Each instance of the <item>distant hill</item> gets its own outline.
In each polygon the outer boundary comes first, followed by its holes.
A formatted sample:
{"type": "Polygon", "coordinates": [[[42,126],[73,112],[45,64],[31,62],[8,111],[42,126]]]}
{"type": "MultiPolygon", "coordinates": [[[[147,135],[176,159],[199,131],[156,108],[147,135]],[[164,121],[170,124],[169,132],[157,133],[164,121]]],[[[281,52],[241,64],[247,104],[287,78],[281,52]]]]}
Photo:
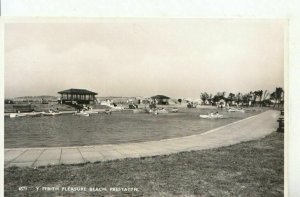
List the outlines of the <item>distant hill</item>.
{"type": "Polygon", "coordinates": [[[46,95],[41,95],[43,96],[30,96],[16,97],[11,100],[34,100],[32,101],[37,100],[43,100],[52,101],[56,101],[58,97],[46,95]]]}

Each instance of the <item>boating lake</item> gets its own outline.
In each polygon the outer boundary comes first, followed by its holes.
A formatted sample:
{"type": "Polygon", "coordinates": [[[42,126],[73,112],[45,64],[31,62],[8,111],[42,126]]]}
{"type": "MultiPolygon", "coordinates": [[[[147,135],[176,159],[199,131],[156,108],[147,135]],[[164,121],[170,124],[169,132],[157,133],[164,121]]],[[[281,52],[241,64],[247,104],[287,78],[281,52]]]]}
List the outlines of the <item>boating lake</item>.
{"type": "Polygon", "coordinates": [[[198,115],[217,111],[217,109],[179,109],[179,113],[160,114],[156,116],[152,114],[140,113],[135,114],[131,111],[115,112],[109,115],[103,113],[93,114],[90,117],[78,116],[67,114],[56,116],[28,117],[13,118],[5,117],[5,148],[51,147],[81,146],[84,145],[98,145],[148,141],[158,140],[170,138],[186,136],[201,133],[259,113],[254,111],[244,113],[236,112],[228,112],[225,110],[218,110],[219,113],[224,115],[225,119],[201,119],[198,115]]]}

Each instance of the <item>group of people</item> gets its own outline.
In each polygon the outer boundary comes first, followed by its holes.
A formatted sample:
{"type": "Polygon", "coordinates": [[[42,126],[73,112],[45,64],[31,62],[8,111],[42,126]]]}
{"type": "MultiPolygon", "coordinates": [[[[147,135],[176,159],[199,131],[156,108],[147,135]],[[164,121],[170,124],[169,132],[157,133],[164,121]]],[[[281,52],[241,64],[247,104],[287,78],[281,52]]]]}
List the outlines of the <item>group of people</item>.
{"type": "Polygon", "coordinates": [[[213,112],[208,113],[209,116],[218,116],[219,114],[218,110],[217,112],[213,113],[213,112]]]}

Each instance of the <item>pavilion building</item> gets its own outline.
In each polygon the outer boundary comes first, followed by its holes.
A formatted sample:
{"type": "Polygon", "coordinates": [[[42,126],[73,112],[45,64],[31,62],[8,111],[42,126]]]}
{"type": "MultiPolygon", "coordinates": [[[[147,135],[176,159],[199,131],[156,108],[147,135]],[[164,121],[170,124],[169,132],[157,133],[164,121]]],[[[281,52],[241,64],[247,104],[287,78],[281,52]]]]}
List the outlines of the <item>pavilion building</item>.
{"type": "Polygon", "coordinates": [[[169,105],[169,101],[170,97],[163,95],[155,95],[157,96],[153,96],[150,98],[156,101],[158,105],[169,105]]]}
{"type": "Polygon", "coordinates": [[[57,93],[61,95],[60,100],[60,101],[62,104],[69,103],[88,104],[94,103],[96,101],[96,97],[97,93],[84,89],[68,89],[57,93]]]}

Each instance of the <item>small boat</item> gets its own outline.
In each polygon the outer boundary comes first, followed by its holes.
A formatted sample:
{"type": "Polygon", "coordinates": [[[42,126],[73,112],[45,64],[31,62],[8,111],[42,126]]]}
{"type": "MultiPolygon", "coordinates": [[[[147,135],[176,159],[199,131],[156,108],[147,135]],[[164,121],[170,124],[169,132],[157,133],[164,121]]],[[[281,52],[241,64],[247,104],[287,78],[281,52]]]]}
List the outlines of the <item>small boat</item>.
{"type": "Polygon", "coordinates": [[[244,113],[246,111],[243,109],[238,108],[240,109],[237,108],[231,108],[227,110],[229,111],[227,112],[240,112],[244,113]]]}
{"type": "Polygon", "coordinates": [[[12,113],[10,114],[9,115],[10,118],[25,117],[26,115],[26,113],[12,113]]]}
{"type": "Polygon", "coordinates": [[[9,116],[11,118],[16,118],[17,116],[17,114],[15,113],[10,113],[9,116]]]}
{"type": "Polygon", "coordinates": [[[90,114],[99,114],[97,113],[99,112],[92,109],[94,108],[90,107],[84,105],[82,109],[79,110],[82,112],[84,112],[90,114]]]}
{"type": "Polygon", "coordinates": [[[211,114],[207,115],[199,115],[200,118],[209,119],[220,119],[224,118],[224,116],[219,114],[211,114]]]}
{"type": "Polygon", "coordinates": [[[124,109],[124,107],[122,106],[112,106],[111,109],[113,111],[123,111],[124,109]]]}
{"type": "Polygon", "coordinates": [[[159,109],[157,110],[156,110],[158,114],[163,114],[168,113],[168,111],[164,109],[159,109]]]}
{"type": "Polygon", "coordinates": [[[176,108],[172,108],[171,111],[173,113],[177,113],[178,111],[178,109],[176,108]]]}
{"type": "Polygon", "coordinates": [[[90,116],[90,114],[83,111],[79,111],[81,112],[75,112],[75,114],[73,115],[86,116],[86,117],[90,116]]]}
{"type": "Polygon", "coordinates": [[[86,112],[84,113],[93,114],[98,114],[99,112],[92,110],[87,110],[83,112],[86,112]]]}
{"type": "Polygon", "coordinates": [[[144,111],[146,113],[152,113],[155,112],[151,109],[145,108],[144,111]]]}
{"type": "Polygon", "coordinates": [[[45,116],[53,116],[60,115],[63,113],[52,111],[53,110],[49,110],[49,112],[46,112],[42,114],[45,116]]]}
{"type": "Polygon", "coordinates": [[[35,117],[39,117],[43,115],[45,112],[29,112],[31,113],[26,113],[25,117],[26,116],[35,117]]]}

